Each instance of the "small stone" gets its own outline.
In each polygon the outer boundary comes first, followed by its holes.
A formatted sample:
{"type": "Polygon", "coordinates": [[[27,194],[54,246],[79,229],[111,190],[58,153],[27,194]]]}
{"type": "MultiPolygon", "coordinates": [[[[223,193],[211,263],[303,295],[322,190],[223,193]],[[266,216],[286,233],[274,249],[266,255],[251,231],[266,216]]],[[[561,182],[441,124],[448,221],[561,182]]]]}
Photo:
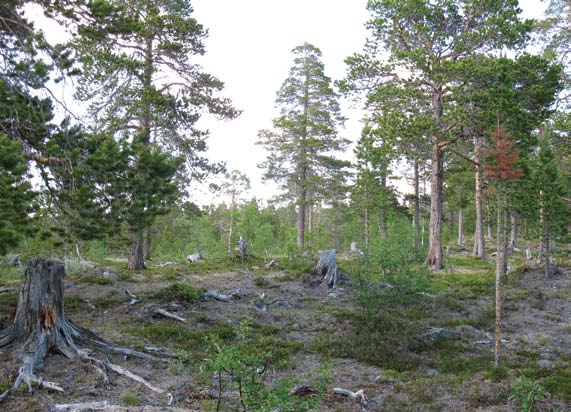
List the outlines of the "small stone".
{"type": "Polygon", "coordinates": [[[538,361],[538,365],[542,368],[551,368],[555,365],[551,361],[544,359],[538,361]]]}
{"type": "Polygon", "coordinates": [[[273,304],[278,307],[288,308],[292,308],[293,306],[289,301],[285,300],[279,300],[281,301],[277,301],[273,304]]]}
{"type": "Polygon", "coordinates": [[[300,330],[301,328],[301,326],[297,323],[294,324],[290,327],[294,330],[300,330]]]}
{"type": "Polygon", "coordinates": [[[433,377],[437,375],[438,373],[438,371],[434,369],[427,369],[426,371],[426,375],[430,377],[433,377]]]}

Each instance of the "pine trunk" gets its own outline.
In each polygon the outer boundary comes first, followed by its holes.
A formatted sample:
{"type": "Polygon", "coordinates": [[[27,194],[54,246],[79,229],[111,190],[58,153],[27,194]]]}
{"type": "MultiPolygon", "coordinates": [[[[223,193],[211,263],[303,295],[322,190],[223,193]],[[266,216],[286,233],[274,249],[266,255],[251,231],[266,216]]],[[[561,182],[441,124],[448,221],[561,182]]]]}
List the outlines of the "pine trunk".
{"type": "Polygon", "coordinates": [[[443,270],[442,237],[442,197],[443,175],[443,153],[438,143],[433,144],[432,159],[431,194],[430,225],[429,223],[429,248],[426,262],[436,270],[443,270]]]}
{"type": "Polygon", "coordinates": [[[413,226],[415,242],[415,246],[418,247],[420,242],[420,204],[419,181],[419,166],[418,161],[419,160],[415,159],[414,168],[414,205],[413,226]]]}
{"type": "Polygon", "coordinates": [[[143,249],[143,244],[144,242],[142,234],[135,234],[132,240],[131,246],[129,247],[128,264],[128,269],[133,270],[140,270],[145,269],[145,265],[143,249]]]}
{"type": "Polygon", "coordinates": [[[370,218],[369,195],[368,182],[365,182],[364,189],[365,210],[364,211],[364,226],[365,246],[365,250],[368,257],[370,238],[370,218]]]}
{"type": "Polygon", "coordinates": [[[517,246],[518,233],[517,216],[516,212],[515,211],[511,211],[509,215],[510,215],[510,224],[511,228],[509,245],[508,252],[510,256],[512,256],[517,246]]]}
{"type": "MultiPolygon", "coordinates": [[[[478,163],[475,170],[475,187],[476,209],[476,217],[473,255],[481,259],[485,258],[484,222],[483,219],[483,201],[482,178],[482,171],[478,163]]],[[[482,138],[480,136],[476,141],[474,150],[475,154],[475,160],[480,164],[480,150],[482,142],[482,138]]]]}
{"type": "Polygon", "coordinates": [[[464,219],[463,210],[461,207],[458,211],[458,230],[457,245],[461,247],[464,243],[464,219]]]}

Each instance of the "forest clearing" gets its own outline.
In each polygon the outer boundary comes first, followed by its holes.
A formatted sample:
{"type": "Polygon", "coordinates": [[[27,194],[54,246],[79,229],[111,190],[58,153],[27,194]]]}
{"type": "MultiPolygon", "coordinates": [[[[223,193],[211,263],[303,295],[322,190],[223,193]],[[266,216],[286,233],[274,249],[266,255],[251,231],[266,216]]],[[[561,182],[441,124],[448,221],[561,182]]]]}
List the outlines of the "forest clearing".
{"type": "MultiPolygon", "coordinates": [[[[56,353],[49,356],[40,372],[43,379],[63,387],[63,393],[37,388],[30,394],[24,386],[4,400],[3,410],[43,411],[58,405],[106,401],[114,407],[94,407],[84,410],[165,411],[215,411],[220,396],[220,410],[241,410],[238,384],[224,371],[219,389],[216,367],[234,368],[242,374],[244,398],[254,406],[245,410],[338,411],[516,411],[526,392],[509,401],[520,375],[542,388],[535,392],[526,386],[538,398],[533,410],[565,411],[571,407],[571,323],[571,284],[568,272],[571,265],[571,249],[564,248],[562,273],[546,281],[542,271],[518,253],[503,286],[504,302],[501,368],[494,368],[494,260],[480,261],[461,249],[451,250],[448,259],[450,270],[428,274],[421,287],[395,283],[399,291],[372,296],[371,290],[379,290],[379,285],[358,286],[358,276],[334,289],[319,284],[321,279],[310,276],[311,260],[288,262],[282,258],[278,267],[266,270],[262,259],[249,259],[244,267],[239,260],[219,260],[150,268],[143,272],[126,271],[117,260],[104,260],[98,264],[74,262],[65,278],[65,314],[76,324],[89,329],[112,344],[128,346],[140,350],[154,346],[154,353],[173,353],[166,363],[113,355],[111,359],[165,392],[158,394],[130,378],[110,372],[106,383],[89,362],[68,358],[56,353]],[[358,402],[332,392],[335,387],[355,392],[362,390],[368,402],[358,402]],[[229,301],[201,298],[206,289],[233,296],[229,301]],[[301,385],[309,385],[315,392],[297,397],[290,392],[301,385]],[[158,315],[157,307],[184,319],[179,321],[158,315]],[[172,394],[172,410],[165,407],[169,399],[172,394]],[[125,290],[136,296],[135,304],[125,290]]],[[[16,357],[3,351],[1,364],[2,390],[8,389],[19,367],[16,357]]],[[[3,293],[0,315],[4,327],[16,303],[17,291],[3,293]]],[[[1,288],[19,284],[18,271],[11,269],[12,278],[2,277],[1,288]]],[[[360,257],[340,257],[339,266],[349,271],[360,257]]]]}
{"type": "Polygon", "coordinates": [[[467,411],[571,412],[571,2],[563,0],[289,0],[280,0],[1,0],[0,5],[0,411],[205,411],[277,412],[408,411],[467,411]]]}

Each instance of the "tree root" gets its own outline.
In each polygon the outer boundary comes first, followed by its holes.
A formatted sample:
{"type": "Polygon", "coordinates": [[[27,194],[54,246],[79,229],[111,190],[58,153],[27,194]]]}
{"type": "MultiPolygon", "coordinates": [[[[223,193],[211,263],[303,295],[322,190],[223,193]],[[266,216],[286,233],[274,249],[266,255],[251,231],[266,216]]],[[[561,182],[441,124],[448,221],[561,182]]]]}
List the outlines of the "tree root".
{"type": "Polygon", "coordinates": [[[106,371],[110,370],[143,384],[149,389],[161,395],[166,394],[163,390],[150,384],[137,375],[115,364],[92,357],[90,349],[79,347],[80,344],[86,347],[109,353],[113,353],[153,361],[168,362],[165,359],[124,347],[112,345],[86,329],[80,328],[64,317],[63,310],[63,286],[64,266],[58,261],[38,259],[27,265],[20,288],[20,297],[14,318],[14,323],[0,334],[0,349],[21,343],[20,356],[22,363],[12,387],[0,395],[0,402],[7,398],[11,390],[17,390],[24,382],[32,393],[34,383],[41,388],[62,392],[63,388],[52,382],[45,381],[34,373],[35,369],[42,366],[45,358],[50,352],[59,352],[69,359],[79,358],[88,361],[103,379],[105,383],[109,382],[106,371]]]}

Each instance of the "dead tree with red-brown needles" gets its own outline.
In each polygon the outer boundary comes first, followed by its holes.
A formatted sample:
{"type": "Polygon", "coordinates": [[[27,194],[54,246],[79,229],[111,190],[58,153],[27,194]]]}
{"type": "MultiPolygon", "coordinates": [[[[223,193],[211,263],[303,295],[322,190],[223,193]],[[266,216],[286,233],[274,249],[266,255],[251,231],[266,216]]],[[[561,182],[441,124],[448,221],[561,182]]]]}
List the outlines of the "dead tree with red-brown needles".
{"type": "Polygon", "coordinates": [[[517,179],[523,175],[523,170],[514,168],[519,158],[519,152],[515,147],[515,140],[508,135],[503,128],[499,127],[492,135],[495,146],[492,150],[488,151],[488,155],[494,159],[494,163],[484,166],[485,174],[485,178],[496,181],[497,209],[497,244],[496,267],[495,292],[495,365],[498,366],[500,362],[501,311],[501,277],[506,274],[507,264],[506,256],[507,254],[507,197],[503,188],[505,181],[517,179]]]}

